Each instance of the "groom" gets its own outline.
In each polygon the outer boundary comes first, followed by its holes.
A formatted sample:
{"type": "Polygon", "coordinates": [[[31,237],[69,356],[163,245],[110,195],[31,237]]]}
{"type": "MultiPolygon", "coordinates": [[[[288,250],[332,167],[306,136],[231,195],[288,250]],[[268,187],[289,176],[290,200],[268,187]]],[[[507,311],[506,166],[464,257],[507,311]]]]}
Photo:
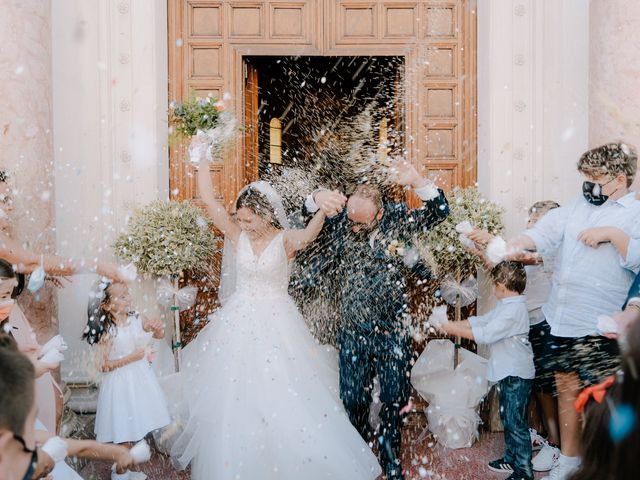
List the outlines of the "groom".
{"type": "Polygon", "coordinates": [[[410,244],[415,235],[425,232],[445,219],[450,211],[444,193],[423,177],[406,160],[395,161],[390,173],[395,184],[411,188],[423,201],[423,207],[410,211],[404,202],[384,203],[379,188],[371,184],[360,184],[348,199],[337,191],[319,190],[308,197],[302,211],[308,218],[321,208],[329,217],[307,260],[306,278],[312,282],[317,275],[333,275],[335,287],[339,290],[341,322],[337,337],[340,367],[340,395],[351,421],[367,442],[372,434],[368,426],[369,409],[372,398],[373,377],[377,374],[380,383],[381,427],[378,436],[383,467],[389,480],[403,479],[399,456],[401,439],[401,409],[407,404],[410,393],[409,377],[411,352],[410,343],[403,320],[407,313],[406,276],[413,274],[425,279],[429,277],[428,268],[410,254],[410,244]]]}

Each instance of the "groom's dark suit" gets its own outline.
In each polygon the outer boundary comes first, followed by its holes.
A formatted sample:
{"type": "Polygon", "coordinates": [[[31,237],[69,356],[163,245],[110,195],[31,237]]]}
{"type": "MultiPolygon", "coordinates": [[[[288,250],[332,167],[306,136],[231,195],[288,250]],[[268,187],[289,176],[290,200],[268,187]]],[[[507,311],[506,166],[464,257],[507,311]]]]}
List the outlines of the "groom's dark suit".
{"type": "MultiPolygon", "coordinates": [[[[448,217],[449,209],[444,193],[440,189],[438,198],[425,201],[422,208],[411,210],[402,202],[384,204],[384,215],[375,229],[364,234],[354,234],[345,210],[335,217],[327,219],[310,255],[306,255],[305,283],[312,283],[320,275],[333,276],[333,284],[340,292],[341,323],[337,339],[340,353],[340,394],[351,421],[365,439],[369,440],[368,416],[374,375],[378,375],[381,391],[381,431],[377,434],[381,442],[381,454],[388,479],[401,478],[399,460],[401,433],[400,409],[407,403],[410,392],[409,374],[410,370],[410,343],[403,320],[407,312],[406,277],[412,274],[424,279],[429,277],[429,269],[421,262],[411,261],[402,251],[409,251],[414,235],[427,231],[448,217]]],[[[305,204],[303,211],[309,219],[311,215],[305,204]]]]}

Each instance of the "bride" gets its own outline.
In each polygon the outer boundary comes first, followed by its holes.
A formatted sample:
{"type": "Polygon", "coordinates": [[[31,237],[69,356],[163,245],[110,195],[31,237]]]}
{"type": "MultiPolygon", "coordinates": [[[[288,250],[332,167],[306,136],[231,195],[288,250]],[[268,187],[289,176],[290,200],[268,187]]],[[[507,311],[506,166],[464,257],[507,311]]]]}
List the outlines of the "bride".
{"type": "MultiPolygon", "coordinates": [[[[318,213],[305,230],[290,230],[280,197],[266,182],[255,182],[242,189],[234,205],[235,216],[230,216],[215,197],[208,168],[204,164],[198,170],[198,182],[201,196],[214,223],[225,235],[225,248],[220,298],[223,305],[211,318],[210,322],[183,351],[183,393],[189,416],[171,450],[171,457],[184,469],[190,463],[192,478],[196,480],[223,479],[337,479],[352,480],[377,478],[381,472],[375,456],[349,421],[337,394],[337,372],[331,369],[331,354],[314,340],[288,292],[290,260],[314,240],[322,228],[325,215],[318,213]]],[[[201,141],[196,138],[194,146],[203,150],[201,141]]]]}

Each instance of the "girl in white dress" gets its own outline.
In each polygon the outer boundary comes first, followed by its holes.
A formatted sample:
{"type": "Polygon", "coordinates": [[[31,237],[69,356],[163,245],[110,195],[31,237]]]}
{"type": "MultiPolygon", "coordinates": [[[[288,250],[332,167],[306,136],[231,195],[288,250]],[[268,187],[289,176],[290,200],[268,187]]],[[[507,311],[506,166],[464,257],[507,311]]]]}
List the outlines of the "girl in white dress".
{"type": "Polygon", "coordinates": [[[331,369],[327,351],[314,340],[288,292],[290,260],[316,238],[323,225],[324,215],[320,211],[305,230],[290,230],[279,195],[265,182],[255,182],[242,190],[234,205],[235,216],[231,216],[215,198],[207,166],[198,169],[199,190],[216,227],[226,235],[220,298],[223,306],[212,315],[209,323],[183,351],[182,391],[188,412],[182,433],[173,445],[171,455],[182,469],[191,463],[191,475],[193,480],[258,479],[333,479],[356,480],[377,478],[381,471],[376,458],[350,422],[337,395],[337,371],[331,369]]]}
{"type": "MultiPolygon", "coordinates": [[[[108,280],[102,279],[97,290],[92,295],[89,306],[89,320],[83,336],[90,344],[99,347],[98,363],[103,376],[100,384],[95,424],[96,441],[100,442],[125,443],[139,441],[152,431],[165,427],[171,422],[164,394],[148,359],[150,338],[164,339],[164,325],[158,320],[141,319],[141,315],[132,310],[132,301],[127,285],[123,283],[112,283],[108,280]]],[[[141,478],[139,472],[131,472],[122,477],[114,473],[111,478],[141,478]]]]}

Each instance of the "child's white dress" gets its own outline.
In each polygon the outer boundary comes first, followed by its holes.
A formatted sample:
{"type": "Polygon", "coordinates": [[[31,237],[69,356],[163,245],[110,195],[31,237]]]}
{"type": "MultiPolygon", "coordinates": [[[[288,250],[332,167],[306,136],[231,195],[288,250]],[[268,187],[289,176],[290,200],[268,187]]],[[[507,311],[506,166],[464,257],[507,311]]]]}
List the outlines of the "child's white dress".
{"type": "MultiPolygon", "coordinates": [[[[104,374],[98,396],[95,430],[97,441],[119,443],[139,441],[152,431],[166,426],[171,422],[165,397],[153,370],[146,357],[104,374]]],[[[109,360],[118,360],[131,354],[141,347],[146,347],[151,338],[151,334],[144,331],[139,315],[131,312],[127,319],[127,324],[113,328],[111,349],[108,356],[109,360]]]]}

